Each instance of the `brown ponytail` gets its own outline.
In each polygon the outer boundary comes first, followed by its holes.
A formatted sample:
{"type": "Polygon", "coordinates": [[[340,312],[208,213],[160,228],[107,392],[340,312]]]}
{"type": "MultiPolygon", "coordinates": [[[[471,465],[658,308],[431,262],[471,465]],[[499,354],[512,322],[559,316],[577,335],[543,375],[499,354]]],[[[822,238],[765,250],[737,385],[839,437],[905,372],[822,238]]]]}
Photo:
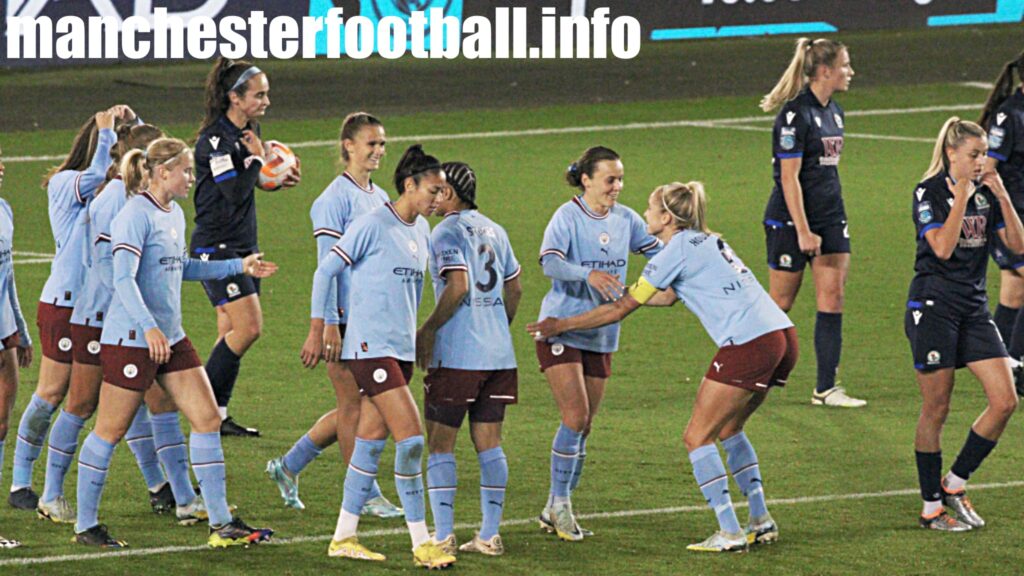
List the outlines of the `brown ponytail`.
{"type": "MultiPolygon", "coordinates": [[[[220,56],[207,76],[205,84],[205,115],[197,136],[210,127],[222,115],[230,108],[229,94],[241,76],[249,69],[253,67],[252,63],[245,61],[234,61],[220,56]]],[[[248,92],[248,82],[244,82],[232,90],[241,97],[248,92]]]]}
{"type": "Polygon", "coordinates": [[[1024,50],[1015,59],[1006,63],[995,81],[994,86],[989,95],[978,123],[988,131],[991,127],[991,122],[997,110],[1007,98],[1011,96],[1015,86],[1013,71],[1016,70],[1018,79],[1024,83],[1024,50]]]}

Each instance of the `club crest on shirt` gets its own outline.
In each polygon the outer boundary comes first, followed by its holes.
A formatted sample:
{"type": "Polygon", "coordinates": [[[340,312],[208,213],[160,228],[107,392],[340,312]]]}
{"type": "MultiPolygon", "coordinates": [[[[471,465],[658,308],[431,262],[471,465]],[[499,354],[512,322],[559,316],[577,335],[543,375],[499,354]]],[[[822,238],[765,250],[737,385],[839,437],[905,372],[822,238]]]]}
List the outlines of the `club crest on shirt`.
{"type": "Polygon", "coordinates": [[[787,128],[785,127],[780,129],[779,145],[784,150],[791,150],[795,148],[796,140],[796,128],[787,128]]]}
{"type": "Polygon", "coordinates": [[[782,254],[779,258],[779,266],[783,268],[792,268],[792,257],[788,254],[782,254]]]}
{"type": "Polygon", "coordinates": [[[838,113],[834,113],[834,119],[836,123],[836,124],[840,129],[844,129],[844,122],[842,118],[838,113]]]}
{"type": "Polygon", "coordinates": [[[606,246],[610,243],[611,237],[607,232],[602,232],[598,237],[599,242],[602,246],[606,246]]]}
{"type": "Polygon", "coordinates": [[[1004,141],[1005,135],[1005,130],[997,127],[992,127],[989,132],[988,139],[989,149],[997,149],[1001,147],[1004,141]]]}
{"type": "Polygon", "coordinates": [[[928,352],[927,357],[927,363],[930,365],[935,365],[941,362],[941,354],[937,351],[933,350],[928,352]]]}

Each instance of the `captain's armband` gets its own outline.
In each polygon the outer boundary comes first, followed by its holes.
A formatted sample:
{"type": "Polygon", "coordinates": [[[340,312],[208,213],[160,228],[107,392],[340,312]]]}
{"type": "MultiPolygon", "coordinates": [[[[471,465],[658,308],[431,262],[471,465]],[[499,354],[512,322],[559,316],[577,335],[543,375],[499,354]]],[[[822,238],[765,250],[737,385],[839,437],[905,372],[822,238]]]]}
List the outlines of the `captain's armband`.
{"type": "Polygon", "coordinates": [[[648,282],[642,275],[634,284],[630,286],[628,292],[638,303],[642,305],[646,303],[659,292],[659,289],[648,282]]]}

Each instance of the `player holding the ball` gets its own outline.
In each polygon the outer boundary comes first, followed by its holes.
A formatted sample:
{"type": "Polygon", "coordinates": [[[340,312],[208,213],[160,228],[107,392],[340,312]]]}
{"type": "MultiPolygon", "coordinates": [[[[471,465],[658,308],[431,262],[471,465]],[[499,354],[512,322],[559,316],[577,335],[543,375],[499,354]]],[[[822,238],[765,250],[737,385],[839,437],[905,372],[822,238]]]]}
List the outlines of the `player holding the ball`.
{"type": "MultiPolygon", "coordinates": [[[[247,256],[258,251],[257,224],[254,189],[260,181],[260,172],[268,163],[268,155],[261,140],[258,120],[269,106],[269,82],[265,73],[250,63],[219,58],[207,78],[205,92],[205,115],[195,146],[196,173],[197,183],[195,197],[196,225],[189,244],[192,257],[204,260],[221,260],[247,256]]],[[[202,282],[210,300],[217,310],[218,339],[206,363],[206,367],[222,418],[221,434],[237,436],[259,436],[258,430],[237,425],[227,414],[227,408],[239,371],[241,358],[261,334],[262,312],[259,300],[259,279],[238,275],[221,280],[202,282]]],[[[284,188],[296,186],[301,178],[297,162],[289,176],[279,183],[284,188]]]]}

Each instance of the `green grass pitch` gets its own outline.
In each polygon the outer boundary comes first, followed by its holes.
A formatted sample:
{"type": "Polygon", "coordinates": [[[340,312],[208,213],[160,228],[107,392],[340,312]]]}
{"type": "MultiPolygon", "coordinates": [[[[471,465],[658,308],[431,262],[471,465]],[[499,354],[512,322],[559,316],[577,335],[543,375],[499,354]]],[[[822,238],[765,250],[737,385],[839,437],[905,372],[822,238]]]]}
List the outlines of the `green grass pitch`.
{"type": "MultiPolygon", "coordinates": [[[[523,268],[524,298],[512,330],[520,366],[520,404],[509,410],[504,437],[510,468],[503,559],[463,555],[453,571],[486,574],[831,574],[1018,573],[1023,504],[1018,495],[1024,450],[1019,421],[1013,421],[994,453],[972,480],[972,484],[1003,484],[974,492],[973,500],[990,525],[971,534],[943,535],[917,528],[918,501],[912,441],[920,401],[901,322],[915,253],[910,196],[930,157],[933,137],[950,111],[874,115],[873,110],[960,104],[964,117],[974,118],[986,92],[955,84],[857,87],[838,98],[848,113],[847,138],[841,170],[854,254],[848,288],[841,381],[853,394],[870,400],[866,409],[846,412],[812,409],[814,297],[809,275],[792,317],[801,335],[802,356],[787,388],[775,391],[747,428],[759,454],[771,510],[781,527],[781,542],[741,555],[702,557],[685,552],[684,546],[713,532],[715,523],[694,483],[680,440],[699,380],[715,350],[694,317],[678,305],[670,310],[642,310],[625,323],[606,398],[589,441],[587,469],[573,503],[596,536],[578,544],[560,543],[530,521],[542,508],[548,487],[549,447],[559,419],[523,325],[535,318],[548,284],[535,260],[548,217],[573,193],[561,180],[562,171],[585,147],[599,143],[616,149],[624,159],[627,185],[620,201],[640,211],[654,186],[674,180],[700,179],[708,186],[711,228],[722,233],[765,285],[767,281],[761,216],[771,185],[769,116],[731,126],[609,129],[594,132],[431,140],[425,150],[445,160],[464,160],[478,171],[480,209],[506,227],[523,268]]],[[[328,558],[325,550],[339,509],[344,471],[336,448],[327,449],[300,477],[306,512],[287,510],[263,470],[266,460],[283,454],[335,400],[323,367],[308,372],[299,363],[316,254],[307,210],[336,172],[334,147],[298,146],[304,169],[302,186],[290,191],[258,194],[261,247],[282,271],[264,284],[265,334],[245,358],[231,413],[265,431],[259,440],[225,439],[229,499],[247,522],[274,527],[277,543],[244,551],[176,550],[205,544],[205,527],[184,528],[150,513],[144,486],[127,447],[118,448],[103,499],[100,519],[132,546],[129,557],[115,558],[71,544],[72,531],[0,505],[0,534],[22,540],[24,548],[0,552],[0,573],[121,574],[307,574],[330,571],[384,574],[414,571],[403,521],[363,520],[364,543],[390,557],[378,566],[328,558]]],[[[385,116],[390,151],[376,180],[385,184],[411,135],[757,117],[756,93],[745,96],[598,104],[562,104],[521,109],[484,109],[385,116]]],[[[40,177],[52,161],[9,162],[2,193],[15,208],[16,252],[53,251],[40,177]]],[[[944,440],[947,468],[986,401],[977,380],[961,371],[944,440]]],[[[290,144],[335,138],[340,118],[280,120],[271,115],[264,123],[264,135],[290,144]]],[[[184,287],[184,326],[204,358],[215,338],[215,318],[198,283],[184,287]]],[[[476,458],[465,436],[457,448],[460,482],[455,520],[463,524],[479,522],[476,458]]],[[[5,133],[0,141],[5,156],[61,153],[69,144],[68,130],[5,133]]],[[[50,269],[43,263],[16,266],[21,299],[29,322],[34,324],[36,299],[50,269]]],[[[7,443],[2,487],[8,488],[17,422],[36,382],[38,362],[24,373],[7,443]]],[[[382,457],[381,486],[397,502],[389,473],[393,451],[382,457]]],[[[183,119],[168,131],[188,138],[195,128],[183,119]]],[[[42,490],[46,451],[35,468],[35,486],[42,490]]],[[[429,313],[434,298],[426,287],[421,317],[429,313]]],[[[66,492],[73,499],[77,470],[67,477],[66,492]]],[[[644,259],[631,259],[630,280],[639,272],[644,259]]],[[[421,398],[422,375],[417,373],[411,388],[421,398]]],[[[456,530],[461,542],[472,536],[472,526],[456,530]]],[[[191,200],[182,202],[191,226],[191,200]]]]}

